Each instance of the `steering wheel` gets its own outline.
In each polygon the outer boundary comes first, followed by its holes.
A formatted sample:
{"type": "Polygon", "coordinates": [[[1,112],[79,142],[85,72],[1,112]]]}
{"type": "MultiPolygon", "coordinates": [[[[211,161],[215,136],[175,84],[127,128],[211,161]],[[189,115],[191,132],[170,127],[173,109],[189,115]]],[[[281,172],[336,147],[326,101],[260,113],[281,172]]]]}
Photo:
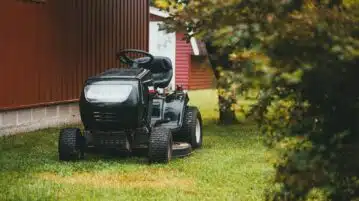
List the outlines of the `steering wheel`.
{"type": "Polygon", "coordinates": [[[149,64],[153,61],[154,57],[149,53],[141,50],[133,49],[126,49],[124,50],[123,50],[119,53],[117,55],[118,58],[124,63],[129,65],[133,67],[136,67],[149,64]],[[128,53],[133,53],[146,55],[145,56],[144,58],[132,59],[127,56],[128,53]]]}

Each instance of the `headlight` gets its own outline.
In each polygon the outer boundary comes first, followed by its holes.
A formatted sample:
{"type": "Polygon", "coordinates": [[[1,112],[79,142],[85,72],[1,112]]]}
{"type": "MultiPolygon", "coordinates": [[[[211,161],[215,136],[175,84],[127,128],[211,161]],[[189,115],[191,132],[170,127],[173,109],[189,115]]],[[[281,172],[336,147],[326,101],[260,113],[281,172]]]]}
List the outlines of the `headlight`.
{"type": "Polygon", "coordinates": [[[93,84],[85,87],[84,91],[85,95],[85,98],[90,102],[103,102],[107,103],[111,102],[116,103],[120,103],[126,101],[131,93],[133,87],[132,85],[108,84],[93,84]]]}

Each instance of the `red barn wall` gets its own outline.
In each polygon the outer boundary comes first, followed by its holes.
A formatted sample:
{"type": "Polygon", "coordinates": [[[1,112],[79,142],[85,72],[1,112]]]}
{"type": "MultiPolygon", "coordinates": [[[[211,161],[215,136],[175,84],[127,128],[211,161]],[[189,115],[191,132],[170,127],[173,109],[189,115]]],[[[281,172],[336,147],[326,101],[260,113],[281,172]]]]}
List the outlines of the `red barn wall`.
{"type": "Polygon", "coordinates": [[[192,49],[191,44],[186,42],[187,41],[183,40],[184,34],[180,33],[176,33],[176,67],[175,71],[176,71],[175,79],[176,85],[183,85],[184,89],[188,89],[189,85],[189,77],[192,49]]]}
{"type": "MultiPolygon", "coordinates": [[[[209,89],[215,87],[215,77],[207,58],[203,56],[192,56],[192,48],[191,44],[183,40],[184,34],[180,33],[177,33],[176,40],[176,73],[175,77],[176,85],[183,85],[185,89],[195,90],[200,89],[209,89]]],[[[162,17],[150,14],[150,21],[163,21],[162,17]]]]}
{"type": "Polygon", "coordinates": [[[136,48],[148,51],[149,8],[148,0],[108,0],[104,1],[94,0],[48,0],[44,3],[32,3],[28,1],[2,0],[0,8],[0,84],[0,110],[20,108],[72,101],[76,101],[79,97],[82,85],[86,78],[101,72],[106,69],[118,66],[119,62],[115,58],[115,53],[124,48],[136,48]]]}
{"type": "Polygon", "coordinates": [[[163,21],[164,18],[156,15],[150,14],[150,21],[163,21]]]}
{"type": "Polygon", "coordinates": [[[189,89],[191,90],[208,89],[215,88],[215,77],[212,69],[209,62],[208,61],[207,57],[203,56],[191,56],[191,63],[189,79],[189,89]]]}

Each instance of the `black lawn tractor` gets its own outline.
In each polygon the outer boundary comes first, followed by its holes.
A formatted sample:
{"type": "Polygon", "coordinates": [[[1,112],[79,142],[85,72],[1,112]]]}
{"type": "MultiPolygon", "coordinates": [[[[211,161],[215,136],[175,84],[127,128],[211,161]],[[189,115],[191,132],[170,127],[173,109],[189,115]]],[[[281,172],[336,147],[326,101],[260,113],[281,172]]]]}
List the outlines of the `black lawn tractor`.
{"type": "Polygon", "coordinates": [[[65,128],[60,131],[58,144],[59,160],[66,161],[84,159],[84,154],[91,148],[96,148],[102,150],[116,150],[127,153],[134,153],[138,150],[145,150],[150,163],[168,163],[172,157],[188,156],[194,149],[202,147],[202,121],[200,112],[196,107],[188,106],[189,98],[186,91],[180,86],[169,92],[164,89],[169,85],[173,75],[172,64],[170,58],[154,56],[144,51],[130,49],[121,51],[117,56],[129,68],[118,68],[110,69],[96,76],[88,78],[85,83],[80,99],[79,106],[81,119],[84,126],[83,132],[78,128],[65,128]],[[131,55],[144,55],[132,58],[131,55]]]}

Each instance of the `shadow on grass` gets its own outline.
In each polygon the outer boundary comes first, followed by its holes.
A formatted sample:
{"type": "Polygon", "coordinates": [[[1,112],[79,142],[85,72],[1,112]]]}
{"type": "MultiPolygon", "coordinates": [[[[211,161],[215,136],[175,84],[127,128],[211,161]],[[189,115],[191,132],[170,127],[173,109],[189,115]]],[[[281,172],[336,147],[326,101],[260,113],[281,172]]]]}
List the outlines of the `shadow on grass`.
{"type": "MultiPolygon", "coordinates": [[[[144,154],[140,154],[130,155],[119,152],[93,152],[87,153],[85,159],[77,162],[62,162],[58,160],[57,140],[60,128],[51,128],[33,132],[4,137],[0,141],[0,171],[22,172],[26,173],[47,171],[61,172],[66,171],[91,171],[105,169],[112,166],[120,168],[125,165],[130,165],[139,166],[148,165],[148,161],[144,154]]],[[[221,126],[215,123],[214,119],[204,119],[204,124],[203,131],[204,135],[203,150],[209,149],[215,149],[226,148],[229,146],[251,146],[248,141],[254,142],[259,140],[257,129],[254,125],[249,122],[228,126],[221,126]]]]}
{"type": "Polygon", "coordinates": [[[92,153],[86,154],[86,158],[87,159],[75,162],[65,162],[59,161],[57,148],[59,128],[52,128],[33,132],[4,137],[1,138],[0,143],[0,172],[15,172],[29,174],[36,172],[49,171],[61,172],[65,170],[68,171],[85,171],[100,170],[107,167],[109,165],[115,165],[119,166],[123,164],[143,165],[148,163],[145,157],[129,156],[120,152],[115,153],[113,152],[101,154],[99,153],[92,153]]]}

